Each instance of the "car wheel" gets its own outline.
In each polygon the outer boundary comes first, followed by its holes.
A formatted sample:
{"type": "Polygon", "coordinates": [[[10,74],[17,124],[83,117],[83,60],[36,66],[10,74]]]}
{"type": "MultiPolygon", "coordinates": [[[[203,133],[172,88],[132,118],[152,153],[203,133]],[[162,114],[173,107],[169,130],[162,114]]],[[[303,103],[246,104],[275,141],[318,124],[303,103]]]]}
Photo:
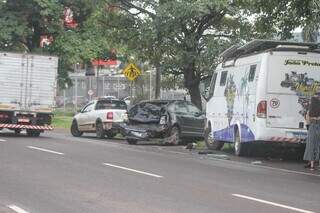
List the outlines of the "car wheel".
{"type": "Polygon", "coordinates": [[[170,131],[170,135],[169,138],[170,138],[169,140],[171,144],[176,145],[177,145],[181,143],[180,132],[179,128],[177,126],[173,126],[170,131]]]}
{"type": "Polygon", "coordinates": [[[248,144],[242,143],[241,144],[241,139],[240,134],[238,130],[235,131],[234,147],[235,155],[238,156],[244,156],[247,152],[248,144]]]}
{"type": "Polygon", "coordinates": [[[72,135],[75,137],[79,137],[82,136],[83,132],[79,131],[77,122],[75,119],[72,123],[70,130],[72,135]]]}
{"type": "Polygon", "coordinates": [[[138,141],[134,139],[127,139],[128,144],[133,145],[137,144],[138,141]]]}
{"type": "Polygon", "coordinates": [[[26,132],[27,132],[27,136],[32,137],[39,137],[40,136],[40,132],[39,131],[27,129],[26,132]]]}
{"type": "Polygon", "coordinates": [[[104,129],[103,126],[102,122],[100,121],[99,120],[96,124],[96,137],[101,139],[105,138],[105,134],[106,134],[104,129]]]}
{"type": "Polygon", "coordinates": [[[114,138],[117,134],[118,133],[110,132],[106,132],[106,134],[109,139],[114,138]]]}
{"type": "Polygon", "coordinates": [[[205,129],[204,137],[207,148],[211,150],[221,150],[224,144],[224,142],[215,140],[213,137],[213,132],[212,134],[211,126],[209,126],[209,127],[205,129]]]}

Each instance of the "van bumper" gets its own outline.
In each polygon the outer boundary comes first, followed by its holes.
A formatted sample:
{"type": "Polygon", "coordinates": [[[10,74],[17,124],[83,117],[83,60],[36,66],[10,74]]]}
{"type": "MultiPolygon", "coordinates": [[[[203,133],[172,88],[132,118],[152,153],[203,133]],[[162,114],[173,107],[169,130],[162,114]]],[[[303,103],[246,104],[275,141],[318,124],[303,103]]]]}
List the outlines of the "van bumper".
{"type": "Polygon", "coordinates": [[[307,130],[303,129],[291,129],[269,128],[265,128],[255,139],[258,141],[264,141],[280,143],[282,142],[289,143],[297,143],[297,144],[306,142],[307,134],[307,130]]]}

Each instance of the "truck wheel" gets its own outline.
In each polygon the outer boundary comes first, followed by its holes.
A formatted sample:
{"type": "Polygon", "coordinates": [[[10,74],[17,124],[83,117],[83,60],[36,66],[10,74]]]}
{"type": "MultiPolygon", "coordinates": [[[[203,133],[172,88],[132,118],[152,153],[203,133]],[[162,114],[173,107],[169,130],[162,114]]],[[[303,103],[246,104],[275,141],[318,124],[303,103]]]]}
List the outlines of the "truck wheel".
{"type": "Polygon", "coordinates": [[[27,132],[27,136],[32,137],[39,137],[40,136],[40,132],[39,131],[27,129],[26,132],[27,132]]]}
{"type": "Polygon", "coordinates": [[[248,144],[242,143],[241,142],[240,134],[238,130],[236,130],[235,133],[234,145],[235,155],[238,156],[242,156],[246,155],[248,148],[248,144]]]}
{"type": "Polygon", "coordinates": [[[127,139],[127,142],[131,145],[133,145],[137,144],[138,141],[134,139],[127,139]]]}
{"type": "Polygon", "coordinates": [[[205,142],[208,149],[213,150],[221,150],[224,144],[224,142],[215,140],[213,138],[211,127],[210,125],[209,127],[205,129],[204,136],[205,142]]]}
{"type": "Polygon", "coordinates": [[[118,133],[110,132],[107,131],[106,134],[109,139],[114,138],[117,134],[118,133]]]}
{"type": "Polygon", "coordinates": [[[99,120],[96,124],[96,137],[100,139],[101,139],[105,138],[105,134],[106,134],[104,129],[103,126],[102,122],[100,121],[99,120]]]}
{"type": "Polygon", "coordinates": [[[14,132],[16,135],[20,134],[21,133],[21,129],[15,129],[14,132]]]}
{"type": "Polygon", "coordinates": [[[79,131],[77,122],[75,119],[72,123],[70,130],[72,135],[75,137],[79,137],[82,136],[83,132],[79,131]]]}

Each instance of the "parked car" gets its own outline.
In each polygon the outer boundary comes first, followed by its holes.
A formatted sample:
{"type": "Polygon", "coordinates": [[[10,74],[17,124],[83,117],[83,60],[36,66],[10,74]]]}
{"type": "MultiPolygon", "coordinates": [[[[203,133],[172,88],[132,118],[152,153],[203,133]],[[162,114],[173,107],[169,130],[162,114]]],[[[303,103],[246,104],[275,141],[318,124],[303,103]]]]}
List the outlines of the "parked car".
{"type": "Polygon", "coordinates": [[[74,116],[71,127],[71,134],[76,137],[80,137],[84,132],[90,133],[95,132],[98,138],[104,138],[106,134],[107,138],[113,138],[120,130],[120,124],[127,121],[127,107],[125,102],[117,99],[106,98],[99,98],[101,99],[94,100],[88,103],[78,114],[74,116]]]}
{"type": "Polygon", "coordinates": [[[205,116],[198,108],[191,103],[186,101],[176,100],[164,101],[166,100],[159,100],[155,101],[144,101],[135,105],[129,110],[128,117],[128,123],[123,126],[124,134],[126,135],[126,139],[129,144],[135,144],[140,140],[148,140],[154,138],[164,138],[166,143],[179,144],[202,138],[204,134],[204,123],[205,116]]]}

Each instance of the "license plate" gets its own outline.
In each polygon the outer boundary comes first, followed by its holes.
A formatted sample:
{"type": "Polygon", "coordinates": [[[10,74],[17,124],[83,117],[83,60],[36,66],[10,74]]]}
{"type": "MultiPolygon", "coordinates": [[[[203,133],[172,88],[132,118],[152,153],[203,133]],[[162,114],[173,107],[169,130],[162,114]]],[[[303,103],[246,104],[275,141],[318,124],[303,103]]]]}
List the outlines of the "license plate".
{"type": "Polygon", "coordinates": [[[17,122],[28,123],[31,121],[29,119],[21,118],[17,120],[19,121],[17,122]]]}
{"type": "Polygon", "coordinates": [[[134,132],[133,130],[132,134],[137,137],[144,137],[145,135],[145,133],[138,132],[134,132]]]}

